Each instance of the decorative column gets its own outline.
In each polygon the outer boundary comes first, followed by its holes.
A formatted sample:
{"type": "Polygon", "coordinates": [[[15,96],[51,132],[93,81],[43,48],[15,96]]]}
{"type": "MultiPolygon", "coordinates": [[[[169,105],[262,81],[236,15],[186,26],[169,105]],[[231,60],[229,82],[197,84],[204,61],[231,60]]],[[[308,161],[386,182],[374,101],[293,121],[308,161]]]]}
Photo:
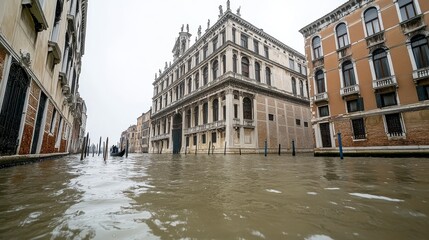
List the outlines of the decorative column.
{"type": "MultiPolygon", "coordinates": [[[[243,92],[240,92],[239,95],[239,105],[238,114],[240,121],[240,125],[244,125],[243,107],[243,92]]],[[[240,147],[243,147],[244,145],[244,128],[242,127],[241,126],[239,130],[240,132],[240,147]]]]}
{"type": "Polygon", "coordinates": [[[233,123],[233,113],[234,109],[233,102],[233,92],[232,88],[228,88],[225,92],[226,113],[225,120],[225,126],[226,124],[225,131],[225,141],[227,141],[227,147],[232,147],[233,145],[233,136],[234,132],[233,123]]]}

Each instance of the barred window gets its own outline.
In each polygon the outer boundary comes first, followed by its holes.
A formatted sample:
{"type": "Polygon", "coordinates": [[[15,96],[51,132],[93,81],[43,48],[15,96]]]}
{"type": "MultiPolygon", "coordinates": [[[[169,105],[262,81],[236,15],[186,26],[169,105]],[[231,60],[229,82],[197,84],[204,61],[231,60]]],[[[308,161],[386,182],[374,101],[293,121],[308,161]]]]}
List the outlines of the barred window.
{"type": "Polygon", "coordinates": [[[366,138],[365,133],[365,129],[364,122],[363,118],[358,118],[360,119],[352,119],[352,124],[354,139],[364,139],[366,138]]]}
{"type": "Polygon", "coordinates": [[[386,114],[385,116],[388,133],[391,137],[398,136],[402,136],[404,135],[404,131],[403,131],[401,122],[400,115],[399,113],[394,113],[392,114],[386,114]]]}

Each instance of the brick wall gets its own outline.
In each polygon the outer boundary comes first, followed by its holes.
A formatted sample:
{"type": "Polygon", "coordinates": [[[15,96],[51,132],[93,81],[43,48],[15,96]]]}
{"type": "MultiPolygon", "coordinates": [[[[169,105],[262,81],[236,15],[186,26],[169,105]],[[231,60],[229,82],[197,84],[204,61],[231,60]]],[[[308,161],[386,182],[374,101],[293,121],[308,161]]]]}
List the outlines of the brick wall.
{"type": "MultiPolygon", "coordinates": [[[[334,122],[335,130],[336,134],[341,130],[343,147],[355,147],[378,146],[391,146],[414,145],[429,145],[429,137],[428,139],[429,131],[429,110],[422,110],[420,111],[406,112],[402,113],[403,120],[405,125],[406,138],[394,138],[389,140],[384,127],[383,115],[372,116],[364,118],[367,137],[365,140],[353,141],[353,133],[350,120],[346,119],[342,120],[338,120],[334,122]]],[[[338,142],[335,135],[336,146],[338,146],[338,142]]]]}
{"type": "Polygon", "coordinates": [[[36,117],[39,101],[41,90],[35,83],[36,82],[31,81],[30,85],[30,89],[26,114],[23,135],[22,133],[21,143],[20,147],[19,154],[29,154],[30,152],[33,136],[34,126],[35,128],[36,117]]]}

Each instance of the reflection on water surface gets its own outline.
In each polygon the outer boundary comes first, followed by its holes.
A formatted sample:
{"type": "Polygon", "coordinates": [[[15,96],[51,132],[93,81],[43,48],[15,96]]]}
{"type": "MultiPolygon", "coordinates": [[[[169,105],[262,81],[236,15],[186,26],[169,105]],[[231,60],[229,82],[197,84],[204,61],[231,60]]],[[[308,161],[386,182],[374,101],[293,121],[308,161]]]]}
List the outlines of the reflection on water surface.
{"type": "Polygon", "coordinates": [[[291,156],[235,155],[144,155],[134,154],[127,158],[110,159],[106,162],[97,157],[89,157],[82,161],[76,155],[29,165],[0,169],[0,238],[43,239],[215,239],[427,239],[429,232],[429,159],[417,159],[348,158],[342,161],[336,158],[314,158],[310,155],[291,156]]]}

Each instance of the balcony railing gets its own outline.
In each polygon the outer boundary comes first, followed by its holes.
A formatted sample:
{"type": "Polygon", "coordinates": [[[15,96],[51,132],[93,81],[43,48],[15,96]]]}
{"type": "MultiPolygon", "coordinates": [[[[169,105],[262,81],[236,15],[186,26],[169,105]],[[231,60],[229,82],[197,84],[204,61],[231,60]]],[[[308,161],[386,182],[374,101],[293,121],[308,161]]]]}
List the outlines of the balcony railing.
{"type": "Polygon", "coordinates": [[[348,45],[342,48],[337,50],[338,55],[338,59],[341,59],[346,57],[351,56],[351,50],[350,45],[348,45]]]}
{"type": "Polygon", "coordinates": [[[422,79],[427,78],[429,77],[429,67],[425,67],[427,68],[421,68],[414,71],[413,72],[413,77],[414,81],[417,81],[422,79]]]}
{"type": "Polygon", "coordinates": [[[328,93],[326,92],[322,92],[324,93],[320,93],[313,96],[313,101],[315,102],[324,101],[328,101],[328,93]]]}
{"type": "Polygon", "coordinates": [[[220,121],[213,122],[196,126],[190,128],[184,129],[184,134],[192,134],[194,133],[206,131],[215,129],[224,128],[225,126],[225,122],[224,120],[220,120],[220,121]]]}
{"type": "Polygon", "coordinates": [[[340,89],[340,95],[342,96],[346,96],[355,94],[359,94],[359,85],[355,84],[357,85],[354,85],[346,87],[340,89]]]}
{"type": "Polygon", "coordinates": [[[151,137],[151,140],[154,141],[165,139],[168,139],[170,134],[169,133],[166,133],[162,134],[154,136],[151,137]]]}
{"type": "Polygon", "coordinates": [[[402,30],[404,34],[408,34],[418,30],[425,27],[426,25],[423,18],[422,14],[421,14],[400,23],[402,30]]]}
{"type": "Polygon", "coordinates": [[[373,87],[374,89],[378,89],[385,88],[393,86],[397,86],[397,84],[395,76],[389,76],[389,77],[373,80],[373,87]]]}
{"type": "Polygon", "coordinates": [[[254,125],[254,120],[250,119],[244,119],[243,122],[243,127],[248,127],[252,128],[256,127],[254,125]]]}

